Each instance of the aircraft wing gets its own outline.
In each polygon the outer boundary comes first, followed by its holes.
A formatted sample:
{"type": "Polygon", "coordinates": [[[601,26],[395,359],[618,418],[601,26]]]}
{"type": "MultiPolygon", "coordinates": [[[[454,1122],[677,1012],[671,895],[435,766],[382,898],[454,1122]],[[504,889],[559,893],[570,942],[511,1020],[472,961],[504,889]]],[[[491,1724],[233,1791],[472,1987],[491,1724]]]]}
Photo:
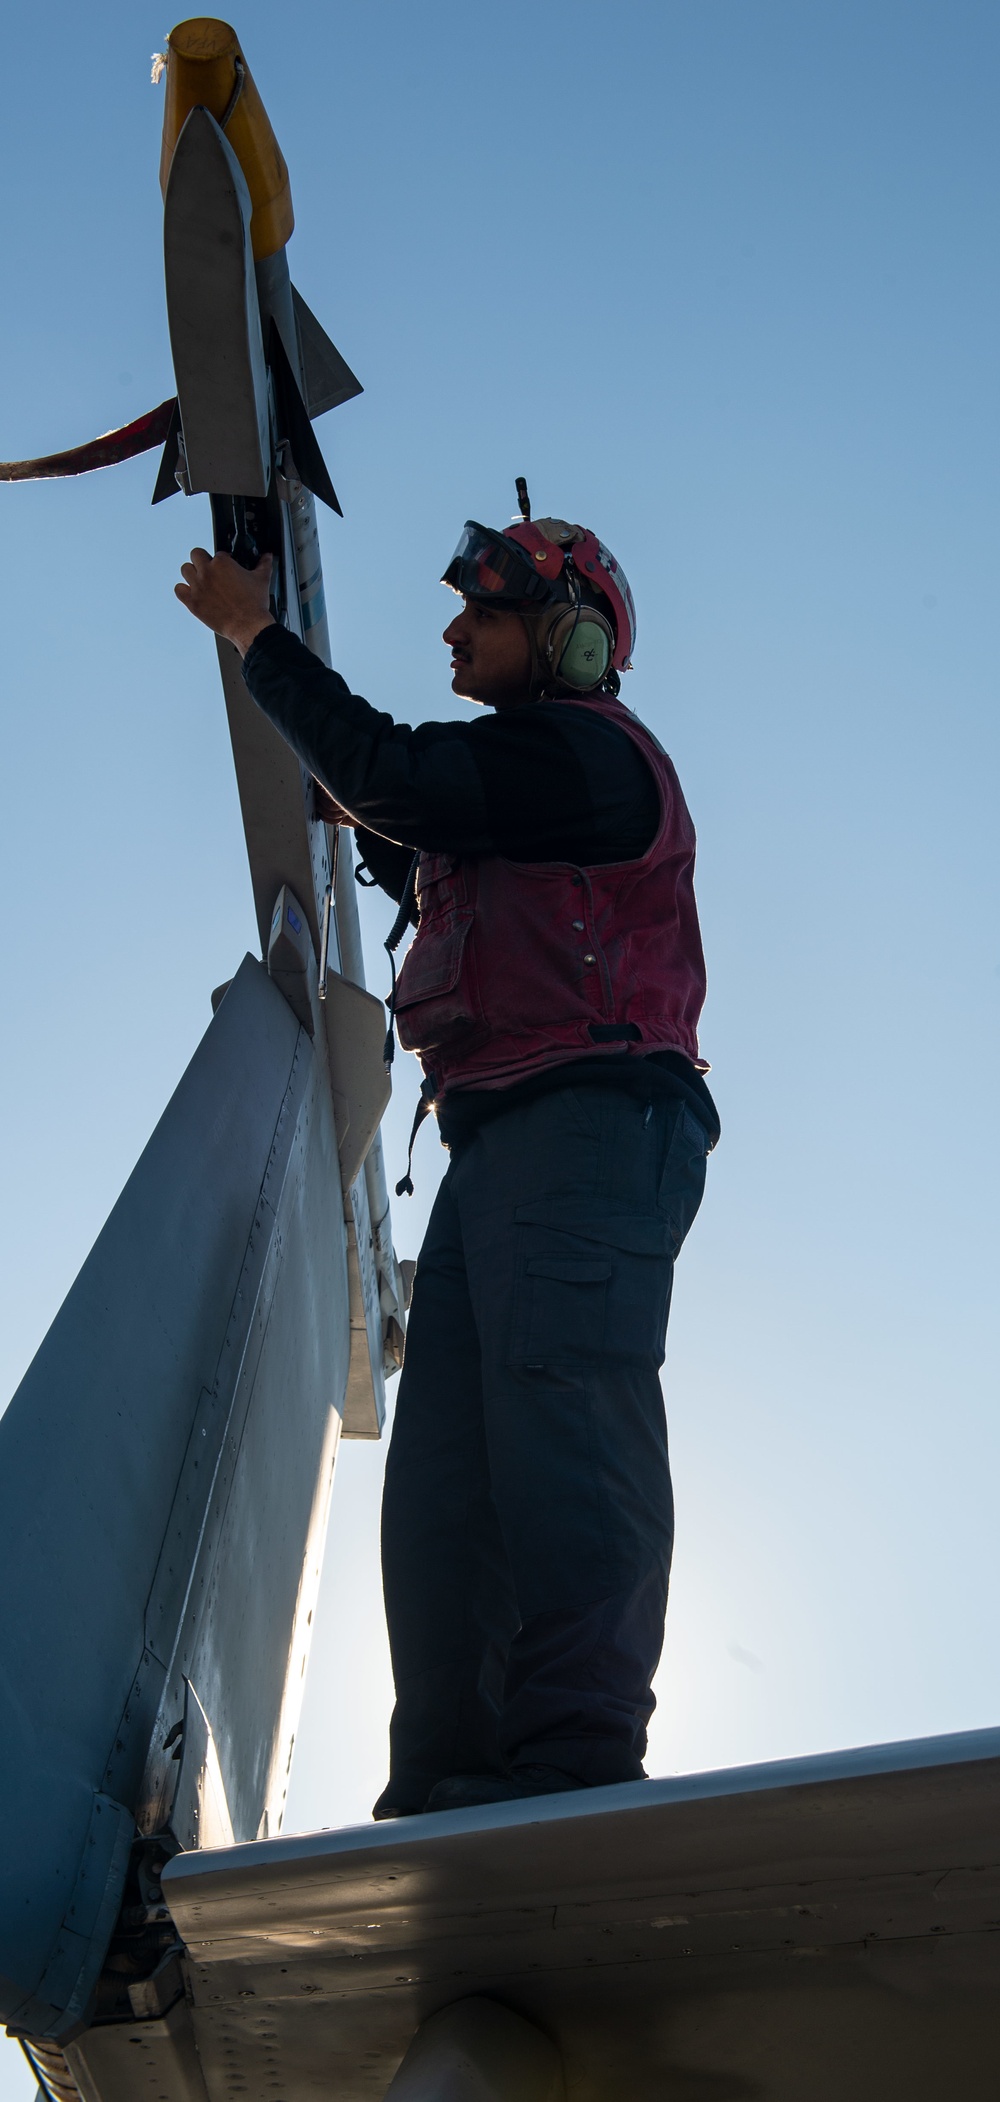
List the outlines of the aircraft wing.
{"type": "Polygon", "coordinates": [[[173,2006],[129,2027],[94,2029],[66,2051],[83,2095],[132,2102],[137,2062],[151,2093],[179,2102],[218,2102],[241,2093],[301,2102],[322,2091],[349,2102],[416,2097],[526,2102],[534,2087],[499,2074],[495,2047],[449,2086],[446,2010],[491,2002],[555,2047],[567,2102],[699,2102],[706,2096],[773,2102],[995,2101],[1000,1983],[1000,1731],[992,1730],[510,1804],[177,1856],[163,1873],[162,1893],[181,1946],[173,2006]],[[419,2028],[430,2044],[421,2057],[412,2047],[419,2028]]]}
{"type": "MultiPolygon", "coordinates": [[[[248,698],[233,650],[219,647],[261,945],[217,992],[207,1034],[0,1426],[0,1737],[0,2009],[55,2102],[306,2102],[326,2092],[349,2102],[891,2102],[995,2102],[1000,1985],[1000,1730],[295,1837],[279,1835],[339,1434],[378,1435],[386,1368],[398,1360],[403,1307],[376,1131],[386,1092],[380,1003],[365,991],[349,852],[338,855],[303,770],[248,698]]],[[[245,562],[275,556],[275,614],[329,661],[314,495],[337,504],[309,419],[358,385],[290,284],[285,251],[292,221],[286,170],[232,30],[201,16],[171,33],[163,164],[168,307],[177,382],[155,494],[208,494],[216,542],[245,562]]]]}

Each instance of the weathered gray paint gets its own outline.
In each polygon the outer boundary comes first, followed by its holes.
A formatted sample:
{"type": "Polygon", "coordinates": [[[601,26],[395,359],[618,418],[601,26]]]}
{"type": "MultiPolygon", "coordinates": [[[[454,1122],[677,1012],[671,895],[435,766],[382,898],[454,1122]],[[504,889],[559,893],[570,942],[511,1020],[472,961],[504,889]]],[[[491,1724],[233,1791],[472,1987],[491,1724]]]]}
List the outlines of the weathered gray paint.
{"type": "Polygon", "coordinates": [[[421,2025],[386,2093],[385,2102],[563,2102],[564,2088],[560,2058],[550,2040],[535,2026],[498,2003],[476,1996],[445,2008],[421,2025]]]}
{"type": "Polygon", "coordinates": [[[191,1677],[215,1736],[234,1831],[248,1837],[280,1817],[308,1632],[302,1607],[316,1586],[349,1345],[346,1248],[330,1091],[307,1038],[259,963],[247,958],[0,1425],[0,1731],[6,1776],[0,1803],[0,2013],[32,2033],[60,2032],[66,2010],[80,2014],[114,1920],[133,1823],[153,1825],[175,1779],[158,1756],[167,1725],[183,1713],[183,1674],[191,1677]]]}
{"type": "Polygon", "coordinates": [[[221,639],[217,643],[219,666],[226,706],[262,953],[266,953],[273,909],[281,885],[286,883],[303,905],[317,957],[320,945],[321,905],[331,874],[326,827],[311,818],[312,789],[309,777],[289,745],[253,701],[244,682],[241,661],[233,645],[221,639]]]}
{"type": "MultiPolygon", "coordinates": [[[[262,950],[266,952],[274,902],[281,884],[288,883],[301,902],[318,957],[324,899],[333,874],[330,830],[314,817],[312,783],[306,770],[249,696],[236,650],[220,639],[218,650],[262,950]]],[[[401,1333],[404,1323],[401,1284],[394,1251],[380,1137],[376,1133],[364,1162],[364,1180],[353,1181],[344,1205],[349,1247],[352,1352],[344,1415],[345,1436],[378,1438],[385,1414],[385,1375],[395,1363],[383,1340],[391,1318],[401,1333]]],[[[283,504],[288,616],[292,628],[327,665],[332,661],[326,616],[320,612],[306,632],[302,627],[299,584],[302,565],[320,581],[311,603],[313,614],[322,603],[322,578],[314,501],[308,490],[301,490],[293,503],[283,504]]],[[[331,964],[361,988],[365,982],[350,836],[342,840],[331,928],[331,964]]],[[[305,385],[287,255],[282,251],[256,265],[257,295],[263,324],[276,323],[297,379],[305,385]]],[[[380,1046],[374,1045],[375,1073],[361,1091],[370,1097],[384,1085],[380,1046]]],[[[229,323],[234,332],[243,325],[241,312],[234,310],[229,323]]],[[[184,399],[184,375],[177,371],[179,396],[184,399]]]]}
{"type": "Polygon", "coordinates": [[[250,497],[267,494],[271,462],[267,381],[249,230],[251,206],[243,171],[222,132],[206,109],[194,109],[185,122],[173,154],[164,205],[164,251],[171,347],[176,372],[185,376],[179,400],[190,492],[219,492],[250,497]],[[234,310],[242,317],[238,331],[230,325],[234,310]]]}
{"type": "MultiPolygon", "coordinates": [[[[180,1729],[178,1771],[169,1811],[169,1833],[182,1849],[227,1846],[236,1843],[218,1753],[210,1724],[190,1680],[184,1683],[184,1698],[180,1729]]],[[[158,2014],[158,2004],[133,2010],[158,2014]]]]}
{"type": "Polygon", "coordinates": [[[354,1181],[367,1157],[389,1099],[390,1085],[382,1054],[386,1033],[386,1009],[382,1002],[346,978],[330,972],[322,1005],[340,1154],[342,1180],[347,1187],[354,1181]]]}
{"type": "Polygon", "coordinates": [[[181,2000],[159,2018],[148,2020],[124,2030],[114,2027],[94,2028],[66,2053],[66,2064],[82,2102],[211,2102],[205,2083],[185,2003],[181,2000]]]}
{"type": "Polygon", "coordinates": [[[538,2025],[561,2052],[570,2102],[704,2102],[707,2096],[752,2102],[930,2102],[996,2102],[1000,2028],[1000,1730],[421,1818],[175,1860],[164,1874],[164,1894],[184,1942],[195,2035],[210,2096],[223,2102],[235,2081],[262,2095],[272,2066],[287,2102],[331,2092],[342,2102],[380,2102],[421,2021],[452,2002],[485,1993],[538,2025]]]}

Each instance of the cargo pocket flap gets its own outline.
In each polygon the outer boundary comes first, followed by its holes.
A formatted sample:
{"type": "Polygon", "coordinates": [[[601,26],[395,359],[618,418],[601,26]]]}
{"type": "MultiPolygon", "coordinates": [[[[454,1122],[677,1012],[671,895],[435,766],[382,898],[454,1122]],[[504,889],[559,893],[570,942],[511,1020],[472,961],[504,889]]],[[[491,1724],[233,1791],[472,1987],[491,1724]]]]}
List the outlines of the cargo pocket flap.
{"type": "Polygon", "coordinates": [[[528,1259],[525,1272],[529,1275],[571,1283],[598,1283],[607,1281],[613,1272],[610,1261],[553,1254],[544,1254],[528,1259]]]}
{"type": "Polygon", "coordinates": [[[570,1204],[547,1202],[518,1206],[515,1216],[518,1222],[551,1228],[584,1240],[639,1254],[659,1255],[671,1249],[672,1239],[669,1220],[654,1215],[637,1214],[581,1213],[577,1199],[570,1204]]]}

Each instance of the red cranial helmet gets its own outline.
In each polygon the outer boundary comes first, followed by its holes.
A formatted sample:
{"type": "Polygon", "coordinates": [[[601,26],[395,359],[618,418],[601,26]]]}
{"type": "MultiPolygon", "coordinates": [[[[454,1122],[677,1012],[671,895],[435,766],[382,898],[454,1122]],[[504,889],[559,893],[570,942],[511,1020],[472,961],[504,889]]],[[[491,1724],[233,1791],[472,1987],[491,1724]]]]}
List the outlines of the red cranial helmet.
{"type": "Polygon", "coordinates": [[[559,598],[571,597],[570,574],[580,583],[585,604],[593,593],[610,604],[616,644],[611,662],[619,673],[630,668],[636,637],[636,618],[633,598],[627,578],[613,555],[591,530],[556,519],[518,522],[506,528],[502,537],[524,547],[534,565],[536,573],[552,584],[562,584],[559,598]]]}
{"type": "Polygon", "coordinates": [[[556,519],[531,520],[524,517],[501,532],[467,520],[457,549],[441,580],[464,597],[516,609],[525,616],[531,633],[540,635],[546,683],[557,692],[583,694],[601,690],[617,692],[620,672],[630,669],[636,630],[634,602],[628,582],[616,559],[591,530],[556,519]],[[553,608],[552,621],[544,621],[544,608],[553,608]]]}

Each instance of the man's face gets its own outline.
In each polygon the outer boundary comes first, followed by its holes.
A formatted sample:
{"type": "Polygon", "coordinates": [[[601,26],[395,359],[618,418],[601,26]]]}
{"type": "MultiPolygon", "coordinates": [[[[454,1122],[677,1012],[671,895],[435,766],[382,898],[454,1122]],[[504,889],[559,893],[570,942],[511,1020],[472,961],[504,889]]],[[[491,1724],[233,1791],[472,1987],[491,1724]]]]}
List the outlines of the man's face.
{"type": "Polygon", "coordinates": [[[466,599],[459,613],[444,632],[443,639],[452,651],[452,689],[457,695],[500,710],[528,702],[531,673],[531,650],[525,626],[517,612],[466,599]]]}

